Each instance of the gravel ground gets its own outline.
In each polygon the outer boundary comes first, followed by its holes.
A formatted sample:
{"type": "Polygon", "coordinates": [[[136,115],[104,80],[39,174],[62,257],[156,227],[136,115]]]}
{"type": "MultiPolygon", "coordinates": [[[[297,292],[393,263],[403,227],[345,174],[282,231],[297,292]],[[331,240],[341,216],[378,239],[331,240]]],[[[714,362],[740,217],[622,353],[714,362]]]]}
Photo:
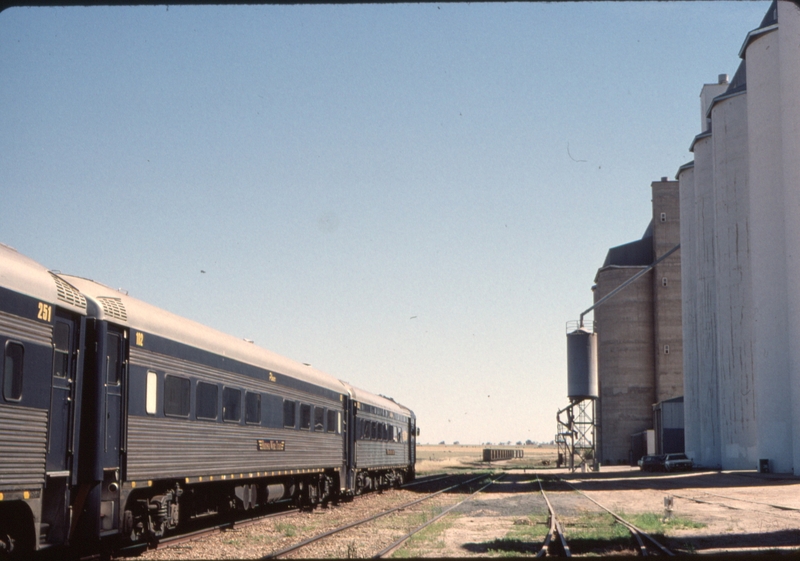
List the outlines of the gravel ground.
{"type": "MultiPolygon", "coordinates": [[[[743,472],[693,472],[686,474],[647,474],[625,467],[604,468],[600,473],[571,474],[555,469],[538,470],[543,476],[559,475],[608,508],[624,515],[653,513],[664,517],[664,497],[673,497],[672,519],[683,519],[702,525],[696,528],[665,525],[665,545],[680,553],[753,552],[778,549],[800,552],[800,478],[743,472]]],[[[455,509],[421,537],[413,539],[394,556],[435,557],[482,557],[507,555],[532,556],[540,548],[548,511],[538,488],[533,470],[510,472],[504,480],[455,509]]],[[[340,506],[303,512],[212,535],[190,543],[148,551],[140,559],[255,559],[318,533],[420,497],[423,489],[415,488],[362,496],[340,506]]],[[[350,530],[298,554],[303,557],[369,557],[414,526],[466,496],[459,493],[446,493],[424,508],[412,508],[380,519],[367,527],[350,530]]],[[[599,514],[601,509],[563,484],[550,484],[545,487],[569,538],[580,532],[588,517],[599,514]]],[[[578,540],[573,555],[631,554],[634,550],[622,543],[597,544],[578,540]]]]}
{"type": "MultiPolygon", "coordinates": [[[[142,553],[138,558],[149,560],[194,559],[258,559],[315,535],[415,500],[431,491],[430,486],[435,485],[439,489],[452,485],[452,481],[447,480],[426,485],[421,485],[406,489],[367,494],[336,506],[309,512],[293,511],[286,516],[266,519],[253,524],[205,536],[189,543],[163,547],[142,553]]],[[[371,556],[413,528],[464,497],[462,493],[445,493],[424,503],[374,521],[370,526],[346,531],[311,545],[299,552],[289,553],[285,557],[320,558],[338,558],[371,556]]],[[[469,479],[462,475],[459,480],[469,479]]]]}

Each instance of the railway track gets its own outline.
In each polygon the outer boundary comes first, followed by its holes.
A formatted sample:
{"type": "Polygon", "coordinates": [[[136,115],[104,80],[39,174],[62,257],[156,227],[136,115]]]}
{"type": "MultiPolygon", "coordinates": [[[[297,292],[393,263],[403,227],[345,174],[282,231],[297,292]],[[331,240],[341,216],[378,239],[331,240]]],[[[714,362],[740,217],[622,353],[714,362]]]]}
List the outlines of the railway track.
{"type": "MultiPolygon", "coordinates": [[[[568,516],[568,522],[562,522],[551,498],[545,490],[545,484],[568,488],[573,502],[576,496],[583,500],[591,502],[600,511],[612,517],[615,523],[625,528],[629,534],[627,550],[643,556],[652,555],[671,556],[675,554],[652,536],[567,482],[556,478],[543,480],[537,476],[536,481],[548,511],[548,533],[538,548],[536,557],[550,556],[563,557],[571,557],[573,552],[569,539],[570,524],[576,525],[568,516]]],[[[417,499],[321,533],[269,554],[261,559],[272,559],[294,554],[305,557],[307,552],[307,547],[341,533],[359,529],[363,532],[365,526],[383,517],[402,511],[406,511],[435,497],[482,479],[480,486],[463,499],[443,509],[439,514],[410,530],[375,553],[367,556],[374,558],[387,557],[399,549],[409,539],[438,521],[500,480],[504,476],[492,477],[487,483],[485,475],[455,484],[417,499]]],[[[582,554],[597,552],[587,548],[585,539],[579,537],[577,551],[582,554]]],[[[611,553],[621,553],[617,550],[611,553]]]]}
{"type": "MultiPolygon", "coordinates": [[[[537,477],[539,481],[541,492],[548,506],[550,529],[543,545],[537,556],[542,556],[546,555],[571,557],[574,549],[583,554],[590,553],[623,553],[623,551],[595,551],[597,547],[609,547],[603,541],[615,544],[616,547],[625,547],[624,540],[603,540],[584,537],[585,532],[578,526],[592,526],[592,522],[578,521],[563,523],[559,520],[556,510],[546,492],[541,479],[537,477]],[[569,546],[571,525],[577,530],[573,536],[573,548],[569,546]],[[554,535],[559,538],[558,542],[553,541],[554,535]]],[[[634,550],[641,556],[653,555],[674,556],[674,553],[652,536],[567,482],[557,478],[551,478],[547,480],[551,485],[557,485],[562,488],[566,486],[574,493],[594,504],[601,512],[611,516],[616,524],[623,526],[635,541],[626,548],[634,550]]],[[[596,517],[597,521],[595,526],[601,526],[600,518],[596,517]]],[[[574,509],[576,505],[572,504],[569,508],[574,509]]]]}
{"type": "MultiPolygon", "coordinates": [[[[178,551],[183,549],[192,550],[191,546],[181,547],[186,544],[202,544],[205,540],[220,541],[216,536],[226,534],[235,534],[273,519],[288,518],[286,525],[291,526],[294,521],[290,518],[314,513],[321,514],[336,512],[345,513],[348,509],[299,509],[288,502],[284,505],[270,506],[270,511],[264,514],[247,516],[241,513],[234,518],[218,519],[210,525],[195,520],[192,529],[185,528],[180,534],[165,537],[160,540],[156,546],[149,549],[147,544],[139,544],[121,549],[113,555],[114,559],[141,555],[146,552],[158,556],[167,550],[178,551]]],[[[459,476],[452,474],[439,474],[419,478],[400,487],[401,490],[412,490],[417,493],[429,493],[425,488],[440,489],[434,496],[463,484],[450,486],[441,491],[443,485],[447,485],[448,480],[458,480],[459,476]]],[[[365,494],[367,495],[345,499],[343,503],[352,503],[357,508],[363,502],[369,502],[379,496],[391,497],[393,490],[365,494]]],[[[204,546],[198,546],[203,550],[208,549],[204,546]]]]}
{"type": "MultiPolygon", "coordinates": [[[[340,533],[362,527],[386,516],[407,510],[448,492],[470,485],[480,480],[485,480],[487,475],[480,475],[447,487],[411,501],[390,508],[377,513],[323,532],[308,538],[263,557],[264,560],[278,558],[303,550],[311,545],[340,533]]],[[[394,540],[391,544],[371,557],[384,557],[399,548],[405,541],[442,517],[469,498],[448,507],[436,516],[415,528],[398,539],[394,540]]],[[[490,485],[494,483],[495,479],[470,494],[470,498],[490,485]]]]}
{"type": "Polygon", "coordinates": [[[152,559],[205,557],[206,552],[218,552],[215,558],[232,553],[224,545],[258,540],[257,547],[233,550],[238,558],[269,559],[291,557],[389,557],[414,536],[449,515],[447,524],[452,528],[454,514],[468,516],[498,509],[506,518],[531,516],[528,524],[541,528],[521,539],[506,538],[471,536],[473,543],[452,542],[457,533],[448,533],[448,538],[427,530],[423,543],[432,544],[449,542],[449,546],[478,553],[505,546],[513,548],[504,550],[527,555],[569,557],[573,555],[673,555],[669,549],[632,523],[567,482],[556,477],[538,476],[531,478],[494,476],[462,474],[424,478],[404,486],[402,490],[368,494],[341,508],[319,509],[310,512],[291,509],[250,519],[223,523],[192,534],[179,536],[162,542],[161,546],[177,546],[179,555],[171,556],[166,552],[152,559]],[[586,530],[589,526],[613,531],[604,535],[588,536],[586,530]],[[285,519],[262,527],[246,529],[267,519],[285,517],[285,519]],[[293,527],[297,532],[281,534],[280,528],[293,527]],[[178,545],[197,540],[204,544],[178,545]],[[214,533],[222,537],[199,539],[214,533]],[[546,516],[547,535],[543,537],[546,516]],[[410,500],[412,492],[418,495],[410,500]]]}

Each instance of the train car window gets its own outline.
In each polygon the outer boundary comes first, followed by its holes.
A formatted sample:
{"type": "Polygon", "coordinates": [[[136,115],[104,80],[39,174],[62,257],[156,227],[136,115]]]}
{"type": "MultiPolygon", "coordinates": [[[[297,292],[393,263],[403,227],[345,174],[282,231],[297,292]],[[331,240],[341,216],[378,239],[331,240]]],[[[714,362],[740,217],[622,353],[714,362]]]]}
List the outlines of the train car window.
{"type": "MultiPolygon", "coordinates": [[[[118,334],[108,333],[107,337],[107,383],[110,385],[119,385],[121,377],[120,343],[120,338],[118,334]]],[[[188,415],[188,409],[186,414],[188,415]]]]}
{"type": "Polygon", "coordinates": [[[230,388],[223,388],[223,403],[222,412],[224,421],[238,422],[241,418],[241,390],[230,388]]]}
{"type": "Polygon", "coordinates": [[[327,433],[339,433],[338,426],[338,411],[332,410],[327,410],[327,433]]]}
{"type": "Polygon", "coordinates": [[[199,419],[216,420],[218,416],[218,385],[204,382],[198,382],[196,389],[196,417],[199,419]]]}
{"type": "Polygon", "coordinates": [[[300,429],[310,430],[311,424],[311,406],[307,404],[300,404],[300,429]]]}
{"type": "Polygon", "coordinates": [[[324,432],[325,409],[320,407],[314,407],[314,431],[320,432],[324,432]]]}
{"type": "Polygon", "coordinates": [[[273,428],[279,428],[283,427],[283,400],[280,396],[276,396],[271,394],[263,394],[262,399],[262,416],[264,425],[273,428]]]}
{"type": "Polygon", "coordinates": [[[283,421],[284,427],[290,428],[294,428],[296,425],[296,402],[294,401],[285,400],[283,403],[283,421]]]}
{"type": "Polygon", "coordinates": [[[64,378],[67,376],[69,364],[70,336],[70,325],[62,321],[56,321],[53,332],[54,353],[53,368],[53,375],[60,378],[64,378]]]}
{"type": "Polygon", "coordinates": [[[157,407],[157,376],[156,372],[148,371],[146,381],[146,400],[145,409],[147,414],[155,415],[157,407]]]}
{"type": "Polygon", "coordinates": [[[377,440],[378,438],[378,425],[377,421],[372,421],[370,422],[371,426],[371,439],[373,440],[377,440]]]}
{"type": "Polygon", "coordinates": [[[182,377],[167,375],[164,381],[164,411],[165,415],[173,416],[188,417],[190,410],[190,391],[191,387],[190,380],[182,377]]]}
{"type": "Polygon", "coordinates": [[[22,396],[23,382],[23,369],[24,349],[22,345],[18,343],[8,342],[5,348],[3,373],[4,377],[3,388],[4,397],[6,401],[20,401],[22,396]]]}
{"type": "Polygon", "coordinates": [[[245,394],[245,422],[249,424],[261,424],[261,394],[257,393],[247,392],[245,394]]]}

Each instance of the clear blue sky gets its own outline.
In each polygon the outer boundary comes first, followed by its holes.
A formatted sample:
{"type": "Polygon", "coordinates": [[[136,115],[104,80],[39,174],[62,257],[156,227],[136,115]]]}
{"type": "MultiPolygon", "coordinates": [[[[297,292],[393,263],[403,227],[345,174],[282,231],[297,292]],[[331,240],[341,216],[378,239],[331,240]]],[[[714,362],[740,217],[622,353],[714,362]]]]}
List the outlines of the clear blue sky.
{"type": "Polygon", "coordinates": [[[565,324],[591,305],[593,278],[609,247],[640,238],[650,219],[650,184],[692,159],[689,146],[700,125],[699,94],[702,84],[735,72],[746,33],[758,27],[770,3],[762,2],[429,4],[322,6],[161,7],[9,9],[0,13],[0,240],[51,268],[126,289],[133,296],[316,367],[365,389],[394,397],[417,412],[424,442],[552,440],[557,410],[567,404],[565,324]]]}

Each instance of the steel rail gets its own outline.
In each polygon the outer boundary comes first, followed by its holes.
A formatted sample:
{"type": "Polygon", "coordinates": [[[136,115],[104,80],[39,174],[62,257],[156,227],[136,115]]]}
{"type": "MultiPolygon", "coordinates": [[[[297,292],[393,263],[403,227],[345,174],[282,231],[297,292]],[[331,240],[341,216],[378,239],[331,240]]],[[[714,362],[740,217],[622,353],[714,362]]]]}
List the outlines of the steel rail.
{"type": "Polygon", "coordinates": [[[471,499],[476,495],[488,487],[495,484],[499,480],[506,476],[502,474],[477,490],[461,501],[449,507],[430,520],[417,527],[410,532],[394,542],[390,545],[373,556],[373,558],[381,558],[391,554],[406,542],[410,538],[443,517],[451,511],[465,502],[471,499]]]}
{"type": "Polygon", "coordinates": [[[623,518],[580,490],[575,487],[567,481],[562,480],[571,488],[613,516],[619,522],[628,528],[636,538],[640,545],[640,549],[642,556],[647,555],[647,549],[640,537],[646,538],[663,553],[669,556],[676,555],[650,535],[623,518]]]}
{"type": "MultiPolygon", "coordinates": [[[[278,518],[291,515],[299,511],[295,508],[288,508],[284,510],[256,516],[251,518],[243,518],[240,520],[230,520],[218,523],[213,525],[188,532],[169,536],[159,540],[154,550],[159,549],[166,548],[185,543],[195,541],[209,535],[222,531],[243,528],[250,526],[271,518],[278,518]]],[[[122,548],[118,551],[124,557],[124,553],[138,550],[143,546],[147,547],[146,543],[144,544],[136,544],[122,548]]]]}
{"type": "Polygon", "coordinates": [[[406,488],[433,482],[450,477],[452,477],[452,474],[443,474],[443,475],[427,477],[423,479],[416,479],[409,483],[402,485],[401,488],[406,488]]]}
{"type": "Polygon", "coordinates": [[[454,485],[410,502],[376,514],[372,516],[343,525],[323,533],[317,535],[272,553],[261,558],[263,560],[276,558],[291,552],[302,548],[310,544],[335,534],[371,521],[404,509],[434,497],[451,490],[468,484],[479,479],[486,478],[486,473],[464,482],[454,485]]]}
{"type": "Polygon", "coordinates": [[[563,528],[557,518],[555,511],[544,490],[541,480],[537,474],[537,481],[548,508],[550,520],[550,525],[548,533],[544,541],[541,549],[537,552],[536,557],[541,557],[547,555],[550,542],[554,534],[558,535],[566,557],[571,557],[571,552],[569,548],[563,528]]]}

